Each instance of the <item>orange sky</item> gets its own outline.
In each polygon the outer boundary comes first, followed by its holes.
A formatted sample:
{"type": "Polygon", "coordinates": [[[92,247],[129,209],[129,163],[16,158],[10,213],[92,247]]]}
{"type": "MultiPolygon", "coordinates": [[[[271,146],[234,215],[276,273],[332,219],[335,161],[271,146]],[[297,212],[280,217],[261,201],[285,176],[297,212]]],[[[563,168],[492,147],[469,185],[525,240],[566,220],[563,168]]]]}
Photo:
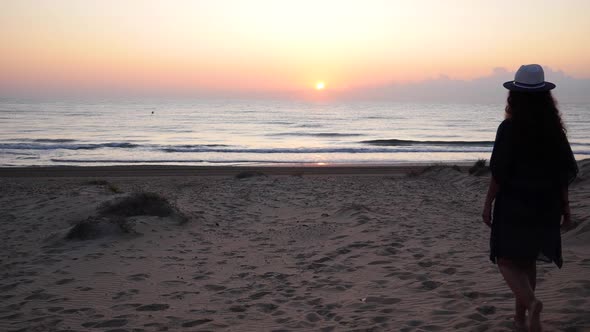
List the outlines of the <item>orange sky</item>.
{"type": "Polygon", "coordinates": [[[283,1],[279,0],[143,1],[23,0],[1,2],[0,7],[0,86],[36,87],[57,86],[94,89],[105,87],[136,90],[165,91],[312,91],[317,81],[326,81],[326,91],[389,83],[425,80],[444,74],[457,79],[470,79],[489,74],[494,67],[504,67],[514,71],[522,63],[539,63],[578,78],[590,78],[590,1],[581,0],[553,1],[434,1],[283,1]]]}

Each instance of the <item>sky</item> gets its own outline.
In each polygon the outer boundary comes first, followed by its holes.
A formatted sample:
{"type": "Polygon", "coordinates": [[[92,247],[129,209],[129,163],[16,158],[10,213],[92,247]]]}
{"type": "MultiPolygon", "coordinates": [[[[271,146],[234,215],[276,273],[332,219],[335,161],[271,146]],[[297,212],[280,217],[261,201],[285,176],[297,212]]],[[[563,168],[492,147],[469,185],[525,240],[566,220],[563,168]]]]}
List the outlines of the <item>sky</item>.
{"type": "Polygon", "coordinates": [[[563,91],[566,96],[587,87],[590,77],[590,0],[487,1],[471,0],[365,0],[359,1],[333,0],[214,0],[204,1],[173,0],[161,1],[139,0],[0,0],[0,95],[14,93],[74,93],[98,94],[102,93],[213,96],[315,98],[322,95],[337,98],[423,98],[428,93],[409,93],[417,88],[428,89],[442,97],[440,86],[466,88],[470,92],[452,98],[462,98],[482,94],[472,86],[488,87],[481,81],[499,80],[492,88],[513,77],[514,72],[521,64],[538,63],[546,68],[548,80],[559,80],[572,90],[563,91]],[[324,82],[326,88],[321,91],[315,89],[318,82],[324,82]]]}

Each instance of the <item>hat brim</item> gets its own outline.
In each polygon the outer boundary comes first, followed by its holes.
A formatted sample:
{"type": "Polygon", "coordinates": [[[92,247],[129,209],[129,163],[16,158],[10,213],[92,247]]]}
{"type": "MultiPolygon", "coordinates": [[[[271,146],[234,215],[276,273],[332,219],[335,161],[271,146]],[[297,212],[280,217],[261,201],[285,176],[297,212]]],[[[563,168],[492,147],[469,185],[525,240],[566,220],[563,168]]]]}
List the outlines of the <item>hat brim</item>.
{"type": "Polygon", "coordinates": [[[545,84],[541,87],[529,88],[518,86],[514,84],[514,81],[508,81],[503,84],[503,86],[507,89],[511,91],[528,92],[537,92],[548,91],[553,89],[557,86],[556,85],[550,82],[544,82],[545,84]]]}

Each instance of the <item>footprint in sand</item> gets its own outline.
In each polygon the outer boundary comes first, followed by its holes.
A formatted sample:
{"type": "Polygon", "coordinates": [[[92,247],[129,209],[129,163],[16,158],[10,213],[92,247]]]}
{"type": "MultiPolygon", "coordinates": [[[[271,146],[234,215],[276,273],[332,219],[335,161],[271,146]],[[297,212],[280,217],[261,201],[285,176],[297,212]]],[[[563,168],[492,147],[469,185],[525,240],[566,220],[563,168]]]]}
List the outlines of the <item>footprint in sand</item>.
{"type": "Polygon", "coordinates": [[[264,313],[270,313],[277,309],[278,307],[278,305],[271,303],[259,303],[255,304],[255,306],[258,310],[264,313]]]}
{"type": "Polygon", "coordinates": [[[179,291],[168,294],[164,294],[161,296],[166,297],[172,299],[179,300],[183,299],[188,295],[193,295],[200,294],[200,292],[196,291],[179,291]]]}
{"type": "Polygon", "coordinates": [[[397,255],[399,251],[398,250],[394,248],[389,247],[384,249],[383,249],[377,252],[377,255],[382,256],[393,256],[397,255]]]}
{"type": "Polygon", "coordinates": [[[456,269],[456,268],[449,267],[451,268],[447,268],[441,271],[441,272],[446,274],[451,275],[455,274],[457,270],[456,269]]]}
{"type": "Polygon", "coordinates": [[[476,308],[476,309],[480,314],[485,315],[492,315],[496,313],[496,307],[492,305],[483,305],[476,308]]]}
{"type": "Polygon", "coordinates": [[[72,282],[76,280],[74,278],[70,278],[68,279],[62,279],[55,282],[56,285],[64,285],[72,282]]]}
{"type": "Polygon", "coordinates": [[[212,284],[204,285],[205,289],[212,291],[221,291],[226,289],[226,287],[224,286],[212,284]]]}
{"type": "Polygon", "coordinates": [[[65,308],[61,307],[49,307],[48,306],[47,311],[52,313],[56,312],[61,311],[65,308]]]}
{"type": "Polygon", "coordinates": [[[127,291],[122,291],[115,294],[112,298],[112,299],[117,300],[128,300],[132,298],[135,295],[139,294],[139,290],[137,289],[131,289],[127,291]]]}
{"type": "Polygon", "coordinates": [[[413,279],[415,278],[415,274],[410,272],[393,272],[384,276],[386,277],[390,277],[394,276],[400,279],[401,280],[406,280],[413,279]]]}
{"type": "Polygon", "coordinates": [[[125,319],[111,319],[113,320],[108,320],[100,322],[87,322],[82,324],[83,327],[101,328],[105,328],[120,327],[127,325],[128,321],[125,319]]]}
{"type": "Polygon", "coordinates": [[[271,292],[267,291],[262,291],[253,294],[249,296],[250,299],[255,300],[259,299],[269,294],[271,294],[271,292]]]}
{"type": "Polygon", "coordinates": [[[20,283],[16,282],[17,283],[13,283],[4,285],[0,285],[0,292],[4,292],[8,291],[17,287],[20,283]]]}
{"type": "Polygon", "coordinates": [[[115,311],[119,311],[123,310],[136,308],[141,306],[143,304],[135,303],[125,303],[127,304],[122,304],[111,306],[111,309],[115,311]]]}
{"type": "Polygon", "coordinates": [[[182,327],[192,327],[204,324],[212,321],[212,319],[200,319],[198,320],[194,320],[182,323],[182,327]]]}
{"type": "Polygon", "coordinates": [[[136,308],[136,311],[161,311],[165,310],[169,308],[169,305],[167,304],[149,304],[147,305],[143,305],[136,308]]]}
{"type": "Polygon", "coordinates": [[[437,288],[443,284],[440,282],[428,280],[422,282],[422,286],[420,288],[428,291],[433,290],[437,288]]]}
{"type": "Polygon", "coordinates": [[[387,305],[394,304],[401,302],[401,299],[397,298],[385,297],[368,297],[365,299],[365,303],[372,303],[383,304],[387,305]]]}
{"type": "Polygon", "coordinates": [[[245,312],[247,310],[247,306],[241,305],[235,305],[233,306],[232,306],[228,309],[232,312],[245,312]]]}
{"type": "Polygon", "coordinates": [[[313,313],[308,313],[305,317],[307,321],[314,323],[320,320],[321,319],[317,314],[312,312],[313,313]]]}
{"type": "Polygon", "coordinates": [[[57,295],[45,293],[45,290],[35,290],[37,291],[33,291],[33,294],[25,298],[25,300],[49,300],[56,297],[57,295]]]}
{"type": "Polygon", "coordinates": [[[477,321],[478,322],[484,322],[488,320],[488,318],[478,313],[474,313],[466,316],[466,318],[477,321]]]}
{"type": "Polygon", "coordinates": [[[187,282],[180,280],[167,280],[159,283],[160,285],[165,286],[169,286],[174,287],[183,285],[187,284],[187,282]]]}
{"type": "Polygon", "coordinates": [[[24,315],[21,313],[17,313],[9,315],[0,317],[0,320],[12,320],[17,319],[22,317],[24,315]]]}
{"type": "Polygon", "coordinates": [[[385,260],[376,260],[378,261],[373,261],[368,263],[367,265],[383,265],[392,263],[391,261],[385,260]]]}
{"type": "Polygon", "coordinates": [[[85,309],[91,309],[89,308],[74,308],[70,309],[66,309],[61,311],[60,314],[78,314],[78,313],[86,311],[85,309]]]}
{"type": "Polygon", "coordinates": [[[212,274],[214,273],[204,273],[206,274],[201,274],[197,275],[192,278],[194,280],[205,280],[209,279],[209,278],[208,274],[212,274]]]}
{"type": "Polygon", "coordinates": [[[145,274],[142,273],[138,274],[129,275],[126,280],[135,281],[143,281],[149,278],[150,276],[149,274],[145,274]]]}

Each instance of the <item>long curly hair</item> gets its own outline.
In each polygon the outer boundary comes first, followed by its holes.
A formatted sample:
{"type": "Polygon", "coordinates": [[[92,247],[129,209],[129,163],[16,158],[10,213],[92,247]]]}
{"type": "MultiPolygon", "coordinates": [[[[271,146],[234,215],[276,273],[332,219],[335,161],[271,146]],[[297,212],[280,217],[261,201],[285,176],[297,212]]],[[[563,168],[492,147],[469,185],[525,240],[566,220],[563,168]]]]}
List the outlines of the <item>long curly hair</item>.
{"type": "Polygon", "coordinates": [[[538,156],[551,154],[558,148],[566,133],[557,104],[550,91],[538,92],[528,92],[510,91],[507,100],[507,104],[505,110],[506,118],[511,120],[515,129],[515,135],[513,135],[513,143],[524,148],[523,150],[534,154],[538,156]]]}

